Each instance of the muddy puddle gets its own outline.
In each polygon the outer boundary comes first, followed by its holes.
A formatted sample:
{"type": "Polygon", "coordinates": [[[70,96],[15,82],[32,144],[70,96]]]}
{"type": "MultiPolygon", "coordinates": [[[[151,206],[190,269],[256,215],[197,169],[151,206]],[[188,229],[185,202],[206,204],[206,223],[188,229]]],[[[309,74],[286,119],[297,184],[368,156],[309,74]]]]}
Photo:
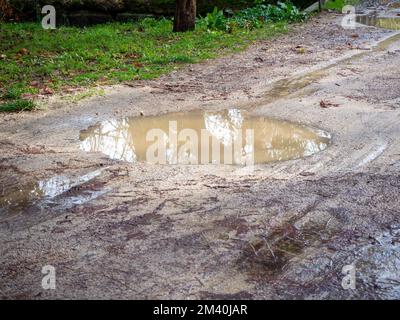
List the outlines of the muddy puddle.
{"type": "Polygon", "coordinates": [[[400,30],[400,16],[398,17],[380,17],[376,15],[360,15],[356,17],[356,21],[361,24],[387,29],[394,30],[400,30]]]}
{"type": "Polygon", "coordinates": [[[16,183],[7,190],[3,190],[0,194],[0,213],[5,214],[19,212],[28,208],[34,208],[35,206],[43,208],[47,206],[62,206],[66,208],[81,204],[97,196],[100,191],[96,190],[81,190],[83,185],[91,181],[100,175],[103,170],[95,170],[84,175],[75,177],[70,177],[63,175],[57,175],[46,179],[20,184],[16,183]]]}
{"type": "Polygon", "coordinates": [[[156,116],[141,117],[107,120],[81,132],[80,137],[80,149],[89,152],[100,152],[111,158],[133,163],[138,162],[144,162],[154,164],[221,164],[236,165],[259,164],[300,158],[309,156],[326,149],[330,142],[330,135],[323,131],[288,122],[262,117],[252,117],[237,109],[231,109],[220,112],[207,112],[197,111],[185,113],[175,113],[156,116]]]}

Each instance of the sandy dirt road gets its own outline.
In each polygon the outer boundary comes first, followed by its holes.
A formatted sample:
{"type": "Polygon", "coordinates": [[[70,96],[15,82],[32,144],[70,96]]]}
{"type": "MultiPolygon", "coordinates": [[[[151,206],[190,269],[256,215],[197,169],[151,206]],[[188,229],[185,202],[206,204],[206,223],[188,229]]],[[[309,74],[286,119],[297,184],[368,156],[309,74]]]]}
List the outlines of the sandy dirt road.
{"type": "Polygon", "coordinates": [[[307,24],[294,26],[292,32],[280,38],[255,44],[245,52],[187,67],[154,81],[140,82],[106,89],[106,95],[77,103],[71,103],[58,97],[50,100],[48,110],[14,115],[0,115],[0,178],[2,193],[0,215],[0,297],[4,299],[93,298],[164,299],[227,298],[235,299],[400,298],[400,35],[393,31],[360,26],[354,30],[345,30],[339,26],[341,16],[326,13],[312,19],[307,24]],[[252,115],[260,115],[297,122],[328,131],[332,136],[332,144],[324,151],[307,158],[256,166],[253,172],[244,174],[231,166],[159,166],[142,163],[132,164],[110,159],[100,153],[88,153],[80,150],[79,132],[106,119],[189,110],[220,110],[239,107],[252,115]],[[53,265],[57,271],[57,290],[45,291],[41,286],[43,265],[53,265]],[[39,182],[59,186],[55,181],[63,181],[62,187],[50,192],[51,202],[30,195],[39,182]],[[356,290],[342,289],[342,267],[353,264],[356,269],[356,290]],[[321,99],[338,106],[321,108],[321,99]]]}

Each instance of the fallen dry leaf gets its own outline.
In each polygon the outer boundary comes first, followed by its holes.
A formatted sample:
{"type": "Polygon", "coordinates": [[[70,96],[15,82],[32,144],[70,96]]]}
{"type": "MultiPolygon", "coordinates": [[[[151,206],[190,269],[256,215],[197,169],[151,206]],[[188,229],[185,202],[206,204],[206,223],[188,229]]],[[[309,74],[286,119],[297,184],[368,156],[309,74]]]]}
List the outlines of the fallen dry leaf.
{"type": "Polygon", "coordinates": [[[333,103],[329,101],[327,101],[321,100],[320,103],[320,107],[323,108],[335,107],[339,107],[339,104],[333,103]]]}
{"type": "Polygon", "coordinates": [[[36,88],[40,86],[40,83],[37,81],[32,81],[30,84],[31,87],[36,87],[36,88]]]}
{"type": "Polygon", "coordinates": [[[54,93],[54,92],[51,88],[47,87],[43,88],[45,89],[42,89],[41,93],[43,94],[50,95],[54,93]]]}
{"type": "Polygon", "coordinates": [[[142,55],[138,53],[129,53],[124,57],[128,58],[133,59],[139,59],[142,55]]]}
{"type": "Polygon", "coordinates": [[[33,94],[29,93],[25,93],[20,96],[24,99],[32,99],[36,96],[33,94]]]}
{"type": "Polygon", "coordinates": [[[37,147],[35,146],[29,146],[31,147],[27,147],[23,149],[25,153],[30,154],[39,154],[44,153],[44,147],[42,146],[37,147]]]}
{"type": "Polygon", "coordinates": [[[20,49],[18,53],[21,55],[25,55],[28,54],[29,51],[27,50],[29,49],[23,48],[21,49],[20,49]]]}
{"type": "Polygon", "coordinates": [[[67,93],[72,93],[77,91],[77,89],[75,88],[66,88],[63,90],[67,93]]]}
{"type": "Polygon", "coordinates": [[[138,62],[134,62],[132,65],[136,68],[142,68],[143,66],[143,64],[138,62]]]}

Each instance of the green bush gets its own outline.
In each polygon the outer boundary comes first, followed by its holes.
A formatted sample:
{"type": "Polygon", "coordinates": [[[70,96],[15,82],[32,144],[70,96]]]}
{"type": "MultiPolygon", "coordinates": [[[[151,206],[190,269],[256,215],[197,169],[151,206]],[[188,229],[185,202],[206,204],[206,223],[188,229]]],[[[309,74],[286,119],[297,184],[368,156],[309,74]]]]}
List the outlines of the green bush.
{"type": "Polygon", "coordinates": [[[213,11],[210,13],[208,13],[204,19],[204,23],[209,30],[219,30],[224,31],[228,30],[228,20],[225,16],[223,11],[218,9],[216,6],[213,11]]]}
{"type": "Polygon", "coordinates": [[[270,16],[273,21],[277,21],[284,20],[290,22],[300,22],[305,20],[306,16],[304,13],[300,12],[300,10],[294,5],[290,2],[278,2],[278,6],[277,7],[269,6],[270,8],[274,8],[274,14],[272,14],[272,11],[270,16]]]}
{"type": "Polygon", "coordinates": [[[223,11],[216,8],[204,18],[199,21],[200,25],[204,24],[208,30],[230,31],[234,27],[244,28],[248,29],[261,28],[267,22],[278,22],[282,21],[291,22],[299,22],[306,19],[306,15],[300,11],[297,7],[290,2],[279,2],[275,5],[265,4],[264,0],[259,0],[256,6],[241,10],[236,13],[228,9],[228,10],[223,11]]]}
{"type": "Polygon", "coordinates": [[[306,18],[305,14],[300,12],[298,8],[290,2],[278,2],[277,5],[264,4],[260,4],[254,7],[249,8],[241,10],[237,15],[236,19],[238,22],[249,21],[255,22],[262,21],[260,22],[270,21],[275,22],[280,21],[297,22],[302,21],[306,18]]]}

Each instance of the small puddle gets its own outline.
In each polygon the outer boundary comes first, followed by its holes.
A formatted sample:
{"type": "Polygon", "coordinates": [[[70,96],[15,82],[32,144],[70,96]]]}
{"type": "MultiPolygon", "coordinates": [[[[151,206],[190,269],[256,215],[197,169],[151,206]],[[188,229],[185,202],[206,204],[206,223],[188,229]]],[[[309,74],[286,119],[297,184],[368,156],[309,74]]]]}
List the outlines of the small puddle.
{"type": "Polygon", "coordinates": [[[356,17],[356,21],[361,24],[365,25],[378,27],[381,28],[393,30],[400,30],[400,17],[397,18],[393,17],[381,17],[374,15],[360,15],[356,17]]]}
{"type": "MultiPolygon", "coordinates": [[[[40,205],[48,205],[53,203],[60,202],[58,197],[70,191],[78,188],[84,184],[92,180],[100,175],[103,169],[100,169],[78,177],[68,177],[64,175],[57,175],[47,179],[25,184],[22,186],[17,186],[7,192],[3,191],[0,195],[0,212],[12,213],[17,212],[34,205],[40,203],[40,205]],[[57,201],[52,201],[57,197],[57,201]]],[[[97,192],[88,192],[77,195],[73,194],[69,195],[62,201],[66,206],[68,201],[72,205],[76,205],[84,203],[86,200],[91,198],[97,192]]]]}
{"type": "Polygon", "coordinates": [[[312,155],[327,148],[330,142],[330,135],[326,132],[289,122],[276,120],[263,117],[247,117],[241,110],[231,109],[220,112],[206,112],[196,111],[185,113],[174,113],[157,116],[138,117],[108,120],[82,131],[80,135],[81,149],[88,152],[100,152],[111,158],[133,163],[140,162],[155,164],[230,164],[234,165],[259,164],[300,158],[312,155]]]}

